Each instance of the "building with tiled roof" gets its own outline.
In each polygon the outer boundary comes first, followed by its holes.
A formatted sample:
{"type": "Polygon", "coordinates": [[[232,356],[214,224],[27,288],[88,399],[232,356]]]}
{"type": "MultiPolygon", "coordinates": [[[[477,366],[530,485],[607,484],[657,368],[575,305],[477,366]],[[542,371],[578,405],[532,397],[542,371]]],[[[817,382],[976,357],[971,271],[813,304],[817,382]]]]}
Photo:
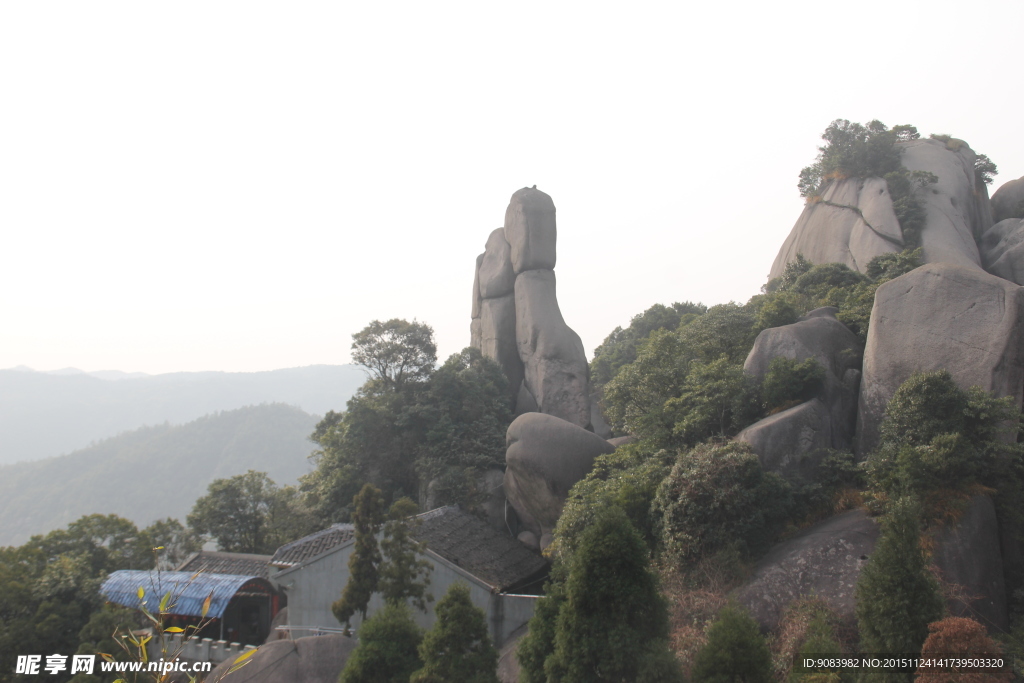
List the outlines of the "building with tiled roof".
{"type": "Polygon", "coordinates": [[[498,592],[536,591],[547,574],[548,563],[517,540],[496,530],[480,518],[462,510],[457,506],[447,506],[418,515],[419,525],[413,530],[413,537],[425,543],[429,553],[452,564],[498,592]]]}
{"type": "Polygon", "coordinates": [[[346,546],[354,542],[354,525],[346,523],[339,523],[328,528],[314,533],[280,547],[269,560],[270,565],[278,568],[285,569],[301,564],[309,559],[318,557],[329,551],[346,546]]]}
{"type": "Polygon", "coordinates": [[[269,578],[269,563],[271,559],[270,555],[216,551],[201,551],[192,554],[180,565],[176,569],[176,571],[192,573],[202,572],[212,574],[225,574],[255,576],[264,579],[269,578]]]}
{"type": "MultiPolygon", "coordinates": [[[[499,647],[511,633],[526,623],[532,615],[549,566],[546,561],[504,531],[497,530],[481,519],[453,505],[424,513],[410,520],[414,525],[412,536],[426,545],[420,556],[432,565],[427,592],[435,599],[425,613],[414,610],[414,618],[421,627],[430,628],[436,619],[433,607],[453,583],[462,582],[468,585],[472,602],[486,612],[491,638],[499,647]]],[[[279,570],[271,574],[271,581],[288,596],[288,629],[296,636],[338,630],[344,627],[334,617],[330,605],[339,599],[349,578],[348,562],[354,550],[354,531],[350,525],[337,525],[281,547],[269,563],[279,570]]],[[[373,594],[366,615],[371,615],[384,606],[381,594],[373,594]]],[[[362,620],[357,613],[350,624],[357,630],[362,620]]]]}

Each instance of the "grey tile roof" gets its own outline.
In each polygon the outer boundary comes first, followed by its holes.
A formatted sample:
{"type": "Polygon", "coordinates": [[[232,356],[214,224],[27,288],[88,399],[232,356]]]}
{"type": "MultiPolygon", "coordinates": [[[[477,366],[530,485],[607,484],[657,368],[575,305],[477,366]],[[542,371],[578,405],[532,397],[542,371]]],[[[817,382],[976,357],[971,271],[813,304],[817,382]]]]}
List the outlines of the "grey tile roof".
{"type": "Polygon", "coordinates": [[[544,559],[510,536],[495,529],[481,519],[462,510],[457,506],[447,506],[418,515],[421,524],[412,533],[418,540],[423,541],[431,551],[500,591],[514,590],[520,586],[545,574],[549,565],[544,559]]]}
{"type": "Polygon", "coordinates": [[[255,576],[268,579],[270,555],[251,554],[214,551],[200,551],[192,555],[176,568],[177,571],[193,573],[200,572],[211,574],[225,574],[255,576]]]}
{"type": "Polygon", "coordinates": [[[344,544],[354,541],[354,528],[352,524],[340,523],[297,540],[280,547],[270,560],[270,564],[276,567],[285,568],[294,566],[344,544]]]}

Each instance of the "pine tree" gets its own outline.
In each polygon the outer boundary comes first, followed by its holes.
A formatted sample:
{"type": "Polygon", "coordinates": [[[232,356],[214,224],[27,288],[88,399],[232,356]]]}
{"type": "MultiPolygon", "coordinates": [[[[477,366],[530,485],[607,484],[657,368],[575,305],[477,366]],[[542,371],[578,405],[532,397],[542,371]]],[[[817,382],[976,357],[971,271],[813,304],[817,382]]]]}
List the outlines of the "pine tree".
{"type": "Polygon", "coordinates": [[[411,679],[411,683],[497,683],[497,653],[490,641],[484,612],[472,604],[468,586],[462,583],[455,583],[438,603],[436,609],[437,621],[432,629],[426,633],[419,647],[419,653],[424,665],[411,679]]]}
{"type": "Polygon", "coordinates": [[[648,566],[648,548],[621,508],[612,506],[601,512],[581,537],[578,548],[569,561],[569,572],[565,587],[565,598],[557,617],[554,652],[546,659],[544,667],[549,681],[565,683],[596,683],[616,681],[659,682],[682,681],[682,674],[677,662],[667,653],[668,622],[666,605],[658,590],[657,581],[648,566]]]}
{"type": "MultiPolygon", "coordinates": [[[[882,523],[881,535],[875,551],[863,569],[856,590],[856,611],[863,653],[876,654],[919,653],[928,634],[928,624],[941,618],[944,606],[936,579],[928,569],[925,555],[920,545],[919,508],[913,499],[903,498],[894,502],[882,523]]],[[[910,673],[893,672],[889,674],[880,674],[874,678],[898,681],[909,680],[910,673]]]]}
{"type": "Polygon", "coordinates": [[[422,639],[422,632],[413,621],[408,605],[392,603],[363,622],[359,630],[359,645],[352,653],[340,675],[339,683],[408,683],[410,677],[422,664],[418,655],[418,648],[422,639]]]}
{"type": "Polygon", "coordinates": [[[691,677],[692,683],[769,683],[772,679],[772,666],[771,653],[754,620],[746,611],[734,605],[728,605],[719,613],[718,617],[708,630],[708,641],[695,657],[691,677]]]}
{"type": "Polygon", "coordinates": [[[379,571],[379,589],[386,602],[401,602],[408,601],[425,613],[427,603],[432,602],[433,597],[426,592],[432,567],[430,562],[417,556],[423,552],[424,544],[415,540],[411,534],[413,528],[420,522],[411,516],[418,512],[418,507],[410,498],[402,498],[394,503],[389,512],[389,521],[385,524],[383,537],[380,545],[383,556],[379,571]]]}
{"type": "Polygon", "coordinates": [[[529,622],[528,632],[520,641],[515,654],[520,667],[520,679],[522,683],[547,683],[548,678],[544,670],[545,661],[554,651],[556,628],[558,615],[565,600],[565,582],[566,574],[564,562],[556,560],[544,589],[545,595],[539,599],[533,615],[529,622]]]}
{"type": "Polygon", "coordinates": [[[372,594],[378,589],[378,571],[381,561],[381,556],[376,537],[383,520],[384,502],[379,488],[367,483],[353,500],[353,519],[355,530],[355,547],[348,564],[350,576],[340,599],[332,604],[332,611],[339,622],[349,625],[352,616],[358,611],[365,617],[368,603],[372,594]]]}

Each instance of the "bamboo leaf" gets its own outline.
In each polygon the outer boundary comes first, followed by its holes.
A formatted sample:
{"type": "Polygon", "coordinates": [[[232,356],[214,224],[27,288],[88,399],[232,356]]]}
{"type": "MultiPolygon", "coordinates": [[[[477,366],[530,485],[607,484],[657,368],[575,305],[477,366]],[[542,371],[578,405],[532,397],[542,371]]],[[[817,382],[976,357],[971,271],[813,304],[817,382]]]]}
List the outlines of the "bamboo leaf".
{"type": "Polygon", "coordinates": [[[166,591],[168,592],[164,595],[159,604],[159,612],[165,612],[168,604],[171,597],[171,591],[166,591]]]}
{"type": "Polygon", "coordinates": [[[183,633],[184,631],[185,630],[179,627],[169,627],[165,629],[165,633],[183,633]]]}
{"type": "Polygon", "coordinates": [[[201,617],[205,618],[210,608],[212,601],[213,593],[212,591],[206,598],[203,603],[201,613],[201,617]]]}

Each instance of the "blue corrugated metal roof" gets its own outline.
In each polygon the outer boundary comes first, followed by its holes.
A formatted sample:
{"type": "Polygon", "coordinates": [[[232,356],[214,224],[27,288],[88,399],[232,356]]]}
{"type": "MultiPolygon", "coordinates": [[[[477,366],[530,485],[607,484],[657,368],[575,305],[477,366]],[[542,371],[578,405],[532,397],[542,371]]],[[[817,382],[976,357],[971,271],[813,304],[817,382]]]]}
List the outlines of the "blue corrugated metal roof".
{"type": "Polygon", "coordinates": [[[171,591],[172,598],[166,612],[179,615],[202,616],[202,604],[208,596],[213,595],[207,617],[221,618],[230,600],[244,584],[254,579],[262,581],[260,577],[224,574],[213,574],[169,571],[119,570],[110,574],[100,588],[100,592],[110,601],[129,608],[138,608],[143,601],[151,613],[157,613],[162,596],[171,591]],[[144,597],[140,600],[137,592],[141,586],[144,590],[144,597]]]}

